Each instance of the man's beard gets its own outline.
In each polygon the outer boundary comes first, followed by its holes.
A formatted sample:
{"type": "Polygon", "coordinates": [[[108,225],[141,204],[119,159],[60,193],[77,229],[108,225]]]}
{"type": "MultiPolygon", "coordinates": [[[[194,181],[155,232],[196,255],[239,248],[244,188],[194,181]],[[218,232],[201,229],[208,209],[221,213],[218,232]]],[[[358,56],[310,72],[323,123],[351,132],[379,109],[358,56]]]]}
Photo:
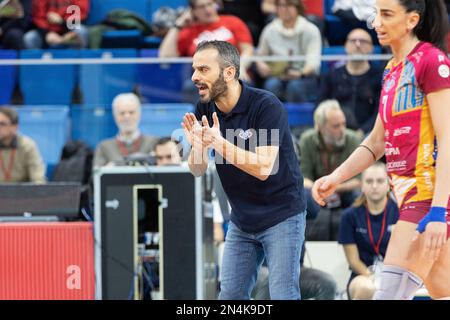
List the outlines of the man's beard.
{"type": "Polygon", "coordinates": [[[128,134],[134,133],[138,128],[139,127],[135,124],[117,124],[118,128],[121,133],[128,134]]]}
{"type": "MultiPolygon", "coordinates": [[[[211,89],[209,89],[209,95],[201,96],[200,97],[200,101],[203,103],[208,103],[211,101],[216,101],[220,96],[225,94],[226,93],[228,89],[227,84],[224,79],[222,69],[217,80],[212,84],[211,89]]],[[[197,84],[201,84],[205,85],[202,83],[195,83],[197,84]]]]}
{"type": "Polygon", "coordinates": [[[324,141],[327,145],[331,145],[335,147],[343,147],[345,144],[345,135],[341,136],[343,137],[339,139],[337,139],[333,137],[331,138],[324,135],[323,137],[324,141]]]}

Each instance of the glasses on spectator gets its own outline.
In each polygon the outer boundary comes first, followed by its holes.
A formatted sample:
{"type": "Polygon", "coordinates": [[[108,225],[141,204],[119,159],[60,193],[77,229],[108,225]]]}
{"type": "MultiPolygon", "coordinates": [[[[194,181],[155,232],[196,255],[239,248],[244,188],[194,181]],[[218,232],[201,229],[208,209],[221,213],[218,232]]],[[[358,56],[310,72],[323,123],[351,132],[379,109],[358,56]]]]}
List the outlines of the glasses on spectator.
{"type": "Polygon", "coordinates": [[[349,39],[347,40],[349,43],[356,44],[359,42],[362,45],[371,45],[372,43],[371,41],[366,39],[360,38],[352,38],[354,39],[349,39]]]}
{"type": "Polygon", "coordinates": [[[0,121],[0,127],[6,127],[11,125],[11,123],[7,122],[0,121]]]}
{"type": "Polygon", "coordinates": [[[210,2],[208,3],[196,6],[194,6],[194,9],[205,9],[210,8],[216,5],[215,2],[210,2]]]}

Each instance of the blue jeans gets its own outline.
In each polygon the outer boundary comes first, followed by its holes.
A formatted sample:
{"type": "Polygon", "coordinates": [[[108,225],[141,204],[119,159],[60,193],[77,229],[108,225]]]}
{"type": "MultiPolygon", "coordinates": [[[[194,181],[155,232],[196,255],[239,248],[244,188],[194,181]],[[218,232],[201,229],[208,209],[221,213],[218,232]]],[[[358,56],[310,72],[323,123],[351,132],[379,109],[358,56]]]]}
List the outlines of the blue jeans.
{"type": "Polygon", "coordinates": [[[275,300],[297,300],[301,299],[299,286],[300,268],[300,255],[304,240],[306,211],[282,221],[278,224],[258,233],[246,233],[239,229],[234,223],[230,222],[226,237],[221,272],[221,290],[219,296],[219,300],[249,300],[253,288],[256,282],[258,272],[265,256],[269,272],[269,289],[271,298],[275,300]]]}
{"type": "MultiPolygon", "coordinates": [[[[25,34],[23,39],[25,48],[28,49],[41,49],[47,46],[46,42],[41,33],[37,30],[31,30],[26,33],[25,34]]],[[[83,48],[87,47],[88,43],[89,32],[87,27],[83,25],[79,25],[79,28],[72,30],[77,33],[81,41],[79,45],[74,45],[74,47],[78,47],[83,48]]],[[[73,47],[71,46],[61,45],[64,47],[73,47]]]]}

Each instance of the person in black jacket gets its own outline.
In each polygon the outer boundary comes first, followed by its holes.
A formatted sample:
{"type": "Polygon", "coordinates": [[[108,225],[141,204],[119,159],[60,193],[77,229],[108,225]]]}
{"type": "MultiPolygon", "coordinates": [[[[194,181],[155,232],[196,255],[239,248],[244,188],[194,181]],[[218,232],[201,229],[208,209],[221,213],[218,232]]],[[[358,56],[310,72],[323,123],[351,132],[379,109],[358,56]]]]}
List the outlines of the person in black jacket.
{"type": "Polygon", "coordinates": [[[0,12],[0,45],[5,49],[20,50],[24,48],[23,40],[23,36],[29,27],[31,19],[31,0],[10,0],[0,12]]]}
{"type": "MultiPolygon", "coordinates": [[[[358,131],[362,137],[370,131],[374,124],[378,110],[379,94],[381,87],[382,70],[365,60],[360,60],[356,61],[348,61],[345,65],[332,69],[323,78],[321,84],[320,101],[331,99],[338,100],[343,110],[347,120],[347,127],[354,130],[358,131]]],[[[347,54],[351,55],[360,54],[371,54],[374,48],[371,37],[368,32],[362,29],[354,29],[348,34],[345,46],[347,54]]]]}

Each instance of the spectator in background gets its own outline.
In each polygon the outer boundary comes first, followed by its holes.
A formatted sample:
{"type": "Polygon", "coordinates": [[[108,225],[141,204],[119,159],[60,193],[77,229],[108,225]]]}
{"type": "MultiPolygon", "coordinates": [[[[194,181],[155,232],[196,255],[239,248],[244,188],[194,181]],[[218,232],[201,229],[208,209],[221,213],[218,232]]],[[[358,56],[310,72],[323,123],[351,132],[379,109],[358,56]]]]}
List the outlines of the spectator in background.
{"type": "Polygon", "coordinates": [[[28,31],[24,37],[24,41],[26,49],[37,49],[51,47],[70,47],[83,48],[88,45],[88,31],[86,27],[81,24],[74,24],[77,20],[82,21],[87,17],[90,5],[89,0],[33,0],[32,21],[35,29],[28,31]],[[80,17],[76,17],[79,12],[80,17]],[[74,10],[75,7],[80,10],[74,10]]]}
{"type": "Polygon", "coordinates": [[[29,137],[18,134],[18,127],[19,119],[17,111],[11,108],[1,107],[0,112],[0,183],[32,182],[35,183],[45,183],[45,166],[42,159],[35,142],[29,137]]]}
{"type": "Polygon", "coordinates": [[[320,70],[320,59],[322,48],[322,43],[320,31],[314,24],[306,20],[303,16],[303,6],[301,1],[295,0],[276,0],[277,12],[277,18],[265,27],[261,35],[257,51],[259,56],[287,56],[302,55],[306,56],[306,61],[296,62],[289,62],[285,61],[277,62],[270,62],[257,61],[257,70],[261,77],[265,78],[264,89],[272,92],[277,95],[280,99],[290,102],[294,102],[315,101],[317,98],[316,93],[318,90],[318,78],[320,70]]]}
{"type": "MultiPolygon", "coordinates": [[[[301,169],[304,175],[304,184],[307,196],[308,210],[308,215],[316,216],[320,207],[313,201],[311,193],[311,189],[315,180],[330,173],[342,163],[359,145],[361,140],[358,136],[355,131],[346,128],[346,118],[337,100],[328,100],[321,103],[315,111],[314,117],[315,128],[307,130],[301,135],[299,145],[300,145],[301,169]]],[[[354,178],[340,185],[335,194],[329,197],[329,209],[340,208],[347,208],[353,203],[360,188],[360,182],[359,178],[354,178]]]]}
{"type": "MultiPolygon", "coordinates": [[[[297,0],[302,3],[304,7],[304,14],[307,19],[318,27],[321,32],[322,36],[324,36],[324,20],[323,22],[324,14],[324,5],[322,1],[314,0],[297,0]]],[[[275,18],[277,13],[276,4],[276,0],[261,0],[261,11],[267,16],[266,21],[270,22],[275,18]]]]}
{"type": "Polygon", "coordinates": [[[19,50],[24,49],[23,36],[29,27],[31,20],[31,0],[15,0],[11,1],[0,9],[0,44],[5,49],[19,50]]]}
{"type": "Polygon", "coordinates": [[[219,0],[218,2],[221,8],[220,13],[222,14],[235,16],[239,18],[245,22],[251,33],[253,40],[254,46],[257,46],[258,42],[261,32],[264,27],[266,23],[266,16],[261,9],[261,0],[219,0]]]}
{"type": "MultiPolygon", "coordinates": [[[[240,75],[241,79],[248,82],[251,80],[247,72],[250,63],[246,62],[245,58],[253,55],[253,41],[249,30],[243,21],[232,15],[218,15],[219,5],[213,0],[189,0],[189,8],[177,19],[174,27],[170,28],[159,48],[159,56],[163,58],[170,57],[192,57],[198,44],[205,40],[217,40],[226,41],[234,45],[239,51],[241,56],[244,60],[241,64],[240,75]]],[[[192,103],[196,102],[199,96],[196,88],[190,79],[186,79],[183,88],[184,101],[192,103]]]]}
{"type": "MultiPolygon", "coordinates": [[[[347,127],[357,131],[361,138],[373,128],[378,111],[379,94],[381,87],[382,70],[369,63],[367,60],[353,60],[347,62],[345,65],[331,69],[328,74],[324,75],[321,82],[320,101],[331,99],[338,100],[344,112],[347,123],[347,127]]],[[[365,55],[373,53],[373,46],[372,39],[368,32],[362,29],[354,29],[348,34],[345,46],[346,53],[349,55],[365,55]]]]}
{"type": "Polygon", "coordinates": [[[343,246],[346,257],[352,272],[347,287],[348,299],[363,300],[371,300],[378,284],[380,272],[392,230],[398,219],[399,213],[397,205],[389,196],[389,183],[385,163],[377,162],[362,173],[362,194],[355,202],[353,207],[346,210],[343,214],[340,226],[339,241],[343,246]]]}
{"type": "Polygon", "coordinates": [[[125,165],[127,157],[133,154],[140,153],[150,154],[156,142],[156,138],[149,136],[143,135],[138,128],[141,116],[141,104],[138,97],[132,93],[124,93],[115,97],[112,103],[114,119],[119,131],[116,137],[103,141],[96,147],[94,158],[94,167],[99,167],[107,165],[125,165]]]}

